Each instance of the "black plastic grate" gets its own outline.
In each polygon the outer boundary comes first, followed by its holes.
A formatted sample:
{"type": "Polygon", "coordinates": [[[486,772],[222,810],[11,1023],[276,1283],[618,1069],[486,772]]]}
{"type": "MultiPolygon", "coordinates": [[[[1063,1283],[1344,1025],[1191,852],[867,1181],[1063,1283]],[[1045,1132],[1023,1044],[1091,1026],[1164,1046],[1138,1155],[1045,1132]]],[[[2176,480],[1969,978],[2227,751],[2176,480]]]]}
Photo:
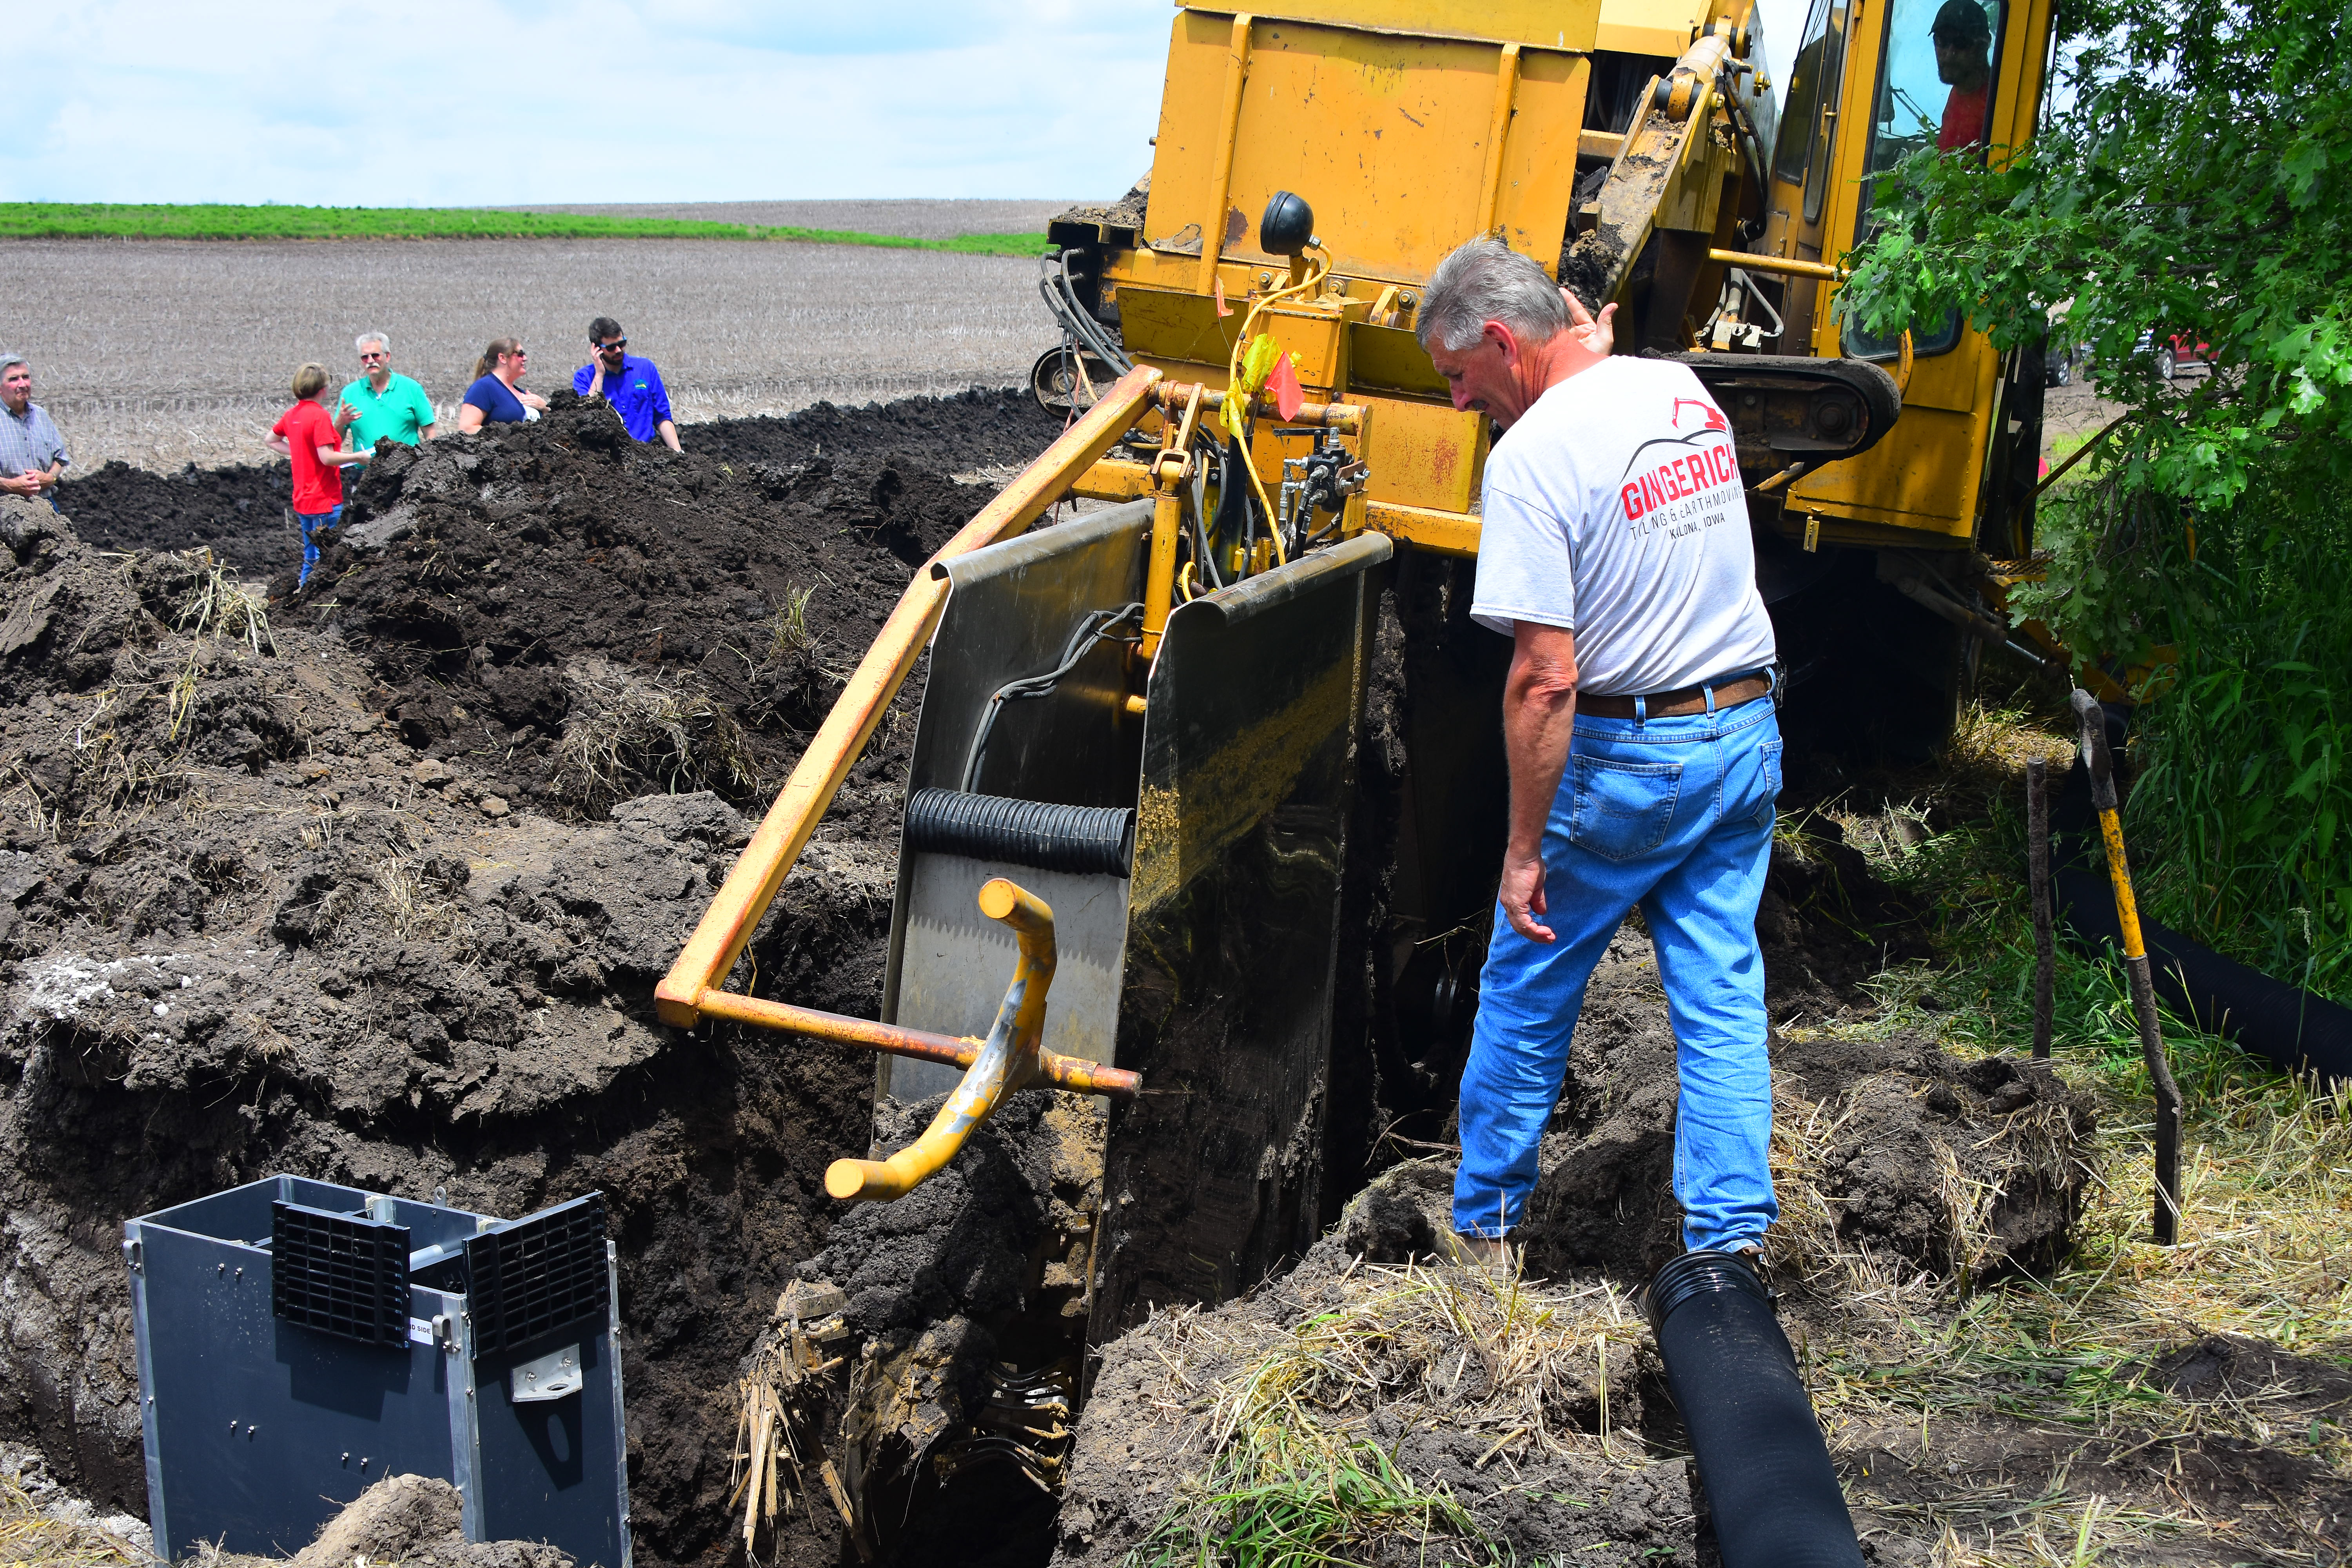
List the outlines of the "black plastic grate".
{"type": "Polygon", "coordinates": [[[278,1200],[272,1206],[272,1310],[277,1318],[371,1345],[403,1345],[408,1341],[410,1230],[403,1226],[321,1211],[278,1200]]]}
{"type": "Polygon", "coordinates": [[[609,1310],[610,1288],[605,1246],[606,1222],[600,1193],[468,1238],[466,1245],[474,1344],[477,1354],[501,1351],[609,1310]]]}

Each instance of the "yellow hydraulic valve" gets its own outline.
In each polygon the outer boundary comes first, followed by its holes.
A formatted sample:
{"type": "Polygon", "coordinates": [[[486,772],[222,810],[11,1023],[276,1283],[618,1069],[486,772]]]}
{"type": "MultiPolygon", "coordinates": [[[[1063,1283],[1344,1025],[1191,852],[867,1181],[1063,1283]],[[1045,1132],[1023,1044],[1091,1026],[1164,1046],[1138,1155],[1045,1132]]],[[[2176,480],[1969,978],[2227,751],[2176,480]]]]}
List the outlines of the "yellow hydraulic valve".
{"type": "Polygon", "coordinates": [[[1043,900],[1006,879],[996,878],[982,886],[977,901],[982,913],[1014,929],[1018,949],[1015,971],[990,1034],[956,1089],[923,1135],[883,1162],[844,1158],[829,1166],[824,1184],[835,1199],[890,1200],[903,1195],[953,1158],[971,1131],[990,1117],[1007,1096],[1043,1081],[1079,1092],[1134,1093],[1139,1082],[1134,1074],[1040,1050],[1047,993],[1056,963],[1053,911],[1043,900]]]}

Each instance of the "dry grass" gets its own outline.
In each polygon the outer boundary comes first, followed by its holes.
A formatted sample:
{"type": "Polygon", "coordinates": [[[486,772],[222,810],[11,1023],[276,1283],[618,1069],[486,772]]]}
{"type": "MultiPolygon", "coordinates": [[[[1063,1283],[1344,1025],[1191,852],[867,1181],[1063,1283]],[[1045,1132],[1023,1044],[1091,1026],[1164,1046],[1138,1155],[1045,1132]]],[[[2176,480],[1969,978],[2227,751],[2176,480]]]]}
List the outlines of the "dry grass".
{"type": "Polygon", "coordinates": [[[394,934],[401,940],[442,941],[457,934],[463,920],[457,901],[446,896],[446,889],[427,878],[420,862],[394,855],[373,866],[372,875],[376,886],[376,907],[394,934]]]}
{"type": "Polygon", "coordinates": [[[116,457],[151,468],[271,460],[261,440],[291,400],[287,379],[306,360],[356,373],[352,340],[362,329],[390,333],[398,371],[415,377],[449,417],[484,342],[516,332],[534,353],[533,388],[568,387],[593,315],[614,313],[628,327],[633,347],[660,365],[680,421],[789,412],[822,399],[848,404],[1018,384],[1055,335],[1035,297],[1034,262],[1013,258],[819,246],[677,241],[109,243],[25,240],[7,244],[16,328],[8,346],[32,359],[37,397],[57,419],[81,471],[116,457]]]}
{"type": "Polygon", "coordinates": [[[175,630],[190,638],[188,657],[171,686],[169,738],[176,742],[188,721],[208,657],[216,659],[224,641],[243,642],[256,657],[277,651],[268,624],[266,590],[230,576],[227,563],[215,561],[207,550],[200,555],[204,564],[197,584],[186,595],[175,621],[175,630]]]}
{"type": "MultiPolygon", "coordinates": [[[[1916,1080],[1892,1075],[1853,1081],[1831,1101],[1811,1102],[1793,1092],[1785,1079],[1776,1084],[1770,1163],[1780,1217],[1767,1237],[1769,1261],[1776,1278],[1852,1311],[1902,1314],[1968,1294],[1973,1283],[2008,1263],[2007,1249],[1992,1226],[2003,1188],[1965,1169],[1953,1145],[1939,1142],[1934,1146],[1940,1177],[1934,1195],[1939,1220],[1930,1229],[1945,1242],[1941,1253],[1922,1265],[1904,1256],[1855,1244],[1839,1235],[1841,1195],[1824,1192],[1820,1175],[1843,1128],[1874,1095],[1891,1086],[1904,1095],[1918,1092],[1916,1080]]],[[[2037,1100],[2005,1116],[1976,1150],[2000,1142],[1999,1171],[2003,1180],[2024,1180],[2048,1190],[2066,1186],[2083,1151],[2063,1103],[2037,1100]]]]}
{"type": "MultiPolygon", "coordinates": [[[[2151,1097],[2122,973],[2080,956],[2061,942],[2054,1067],[2066,1082],[2093,1098],[2101,1127],[2088,1163],[2095,1174],[2072,1258],[2046,1279],[2014,1279],[1973,1294],[1910,1278],[1825,1244],[1801,1183],[1783,1185],[1784,1230],[1814,1273],[1843,1272],[1846,1289],[1834,1334],[1810,1346],[1817,1404],[1834,1447],[1861,1447],[1908,1430],[1924,1456],[1937,1423],[2042,1440],[2062,1457],[2046,1477],[2031,1484],[1972,1477],[1926,1500],[1861,1500],[1937,1545],[1936,1562],[1952,1564],[2071,1563],[2167,1550],[2249,1552],[2243,1519],[2209,1518],[2165,1479],[2179,1446],[2210,1436],[2305,1454],[2341,1478],[2352,1470],[2352,1446],[2335,1421],[2314,1422],[2292,1389],[2274,1387],[2225,1399],[2180,1401],[2148,1384],[2153,1363],[2202,1334],[2242,1335],[2334,1362],[2352,1361],[2352,1272],[2341,1239],[2352,1207],[2352,1090],[2297,1083],[2214,1037],[2168,1018],[2165,1035],[2184,1093],[2181,1245],[2165,1249],[2147,1241],[2153,1178],[2151,1097]],[[2119,1489],[2106,1464],[2144,1470],[2145,1485],[2119,1489]],[[2074,1482],[2074,1470],[2099,1471],[2105,1481],[2074,1482]]],[[[2020,1049],[2030,1033],[2031,934],[2019,867],[2025,758],[2041,754],[2063,766],[2067,744],[2060,715],[2016,707],[1979,710],[1963,727],[1938,777],[1921,780],[1917,797],[1965,825],[1911,843],[1860,836],[1881,873],[1910,885],[1935,906],[1946,966],[1892,969],[1876,981],[1877,1011],[1837,1031],[1862,1037],[1927,1033],[1962,1057],[2020,1049]]],[[[1810,1124],[1786,1120],[1776,1134],[1776,1179],[1781,1147],[1816,1135],[1810,1124]]],[[[2266,1517],[2291,1536],[2304,1522],[2280,1512],[2266,1517]]],[[[1850,825],[1885,814],[1850,810],[1850,825]]]]}
{"type": "Polygon", "coordinates": [[[1484,1440],[1479,1466],[1512,1470],[1549,1455],[1636,1467],[1651,1458],[1639,1441],[1612,1432],[1609,1385],[1628,1386],[1634,1344],[1646,1333],[1628,1298],[1605,1281],[1573,1287],[1542,1284],[1441,1262],[1397,1267],[1353,1265],[1323,1297],[1323,1310],[1278,1330],[1254,1317],[1183,1309],[1158,1313],[1135,1333],[1136,1348],[1166,1364],[1189,1419],[1205,1408],[1211,1454],[1203,1474],[1186,1481],[1139,1562],[1386,1562],[1486,1563],[1508,1561],[1508,1547],[1487,1537],[1451,1493],[1402,1472],[1388,1451],[1396,1432],[1437,1423],[1484,1440]],[[1208,1388],[1196,1384],[1188,1368],[1223,1363],[1242,1370],[1208,1388]]]}
{"type": "Polygon", "coordinates": [[[821,1435],[828,1384],[845,1358],[837,1350],[848,1337],[836,1298],[822,1302],[820,1310],[804,1317],[803,1308],[814,1296],[797,1284],[782,1292],[748,1374],[737,1383],[739,1418],[730,1463],[728,1507],[741,1510],[741,1536],[746,1562],[757,1563],[756,1546],[763,1533],[773,1547],[778,1517],[804,1507],[838,1516],[862,1557],[868,1552],[839,1473],[824,1450],[821,1435]]]}
{"type": "Polygon", "coordinates": [[[735,721],[719,702],[679,681],[604,660],[587,660],[565,669],[572,700],[558,748],[559,784],[565,795],[599,816],[618,800],[650,792],[681,793],[710,788],[738,797],[757,787],[758,775],[735,721]]]}
{"type": "Polygon", "coordinates": [[[768,638],[766,656],[771,660],[783,661],[812,653],[816,643],[807,624],[806,612],[814,590],[809,588],[789,589],[785,591],[783,605],[772,614],[764,626],[768,638]]]}
{"type": "Polygon", "coordinates": [[[151,1559],[131,1544],[95,1526],[55,1519],[42,1511],[15,1478],[0,1473],[0,1564],[53,1565],[57,1568],[144,1568],[151,1559]]]}

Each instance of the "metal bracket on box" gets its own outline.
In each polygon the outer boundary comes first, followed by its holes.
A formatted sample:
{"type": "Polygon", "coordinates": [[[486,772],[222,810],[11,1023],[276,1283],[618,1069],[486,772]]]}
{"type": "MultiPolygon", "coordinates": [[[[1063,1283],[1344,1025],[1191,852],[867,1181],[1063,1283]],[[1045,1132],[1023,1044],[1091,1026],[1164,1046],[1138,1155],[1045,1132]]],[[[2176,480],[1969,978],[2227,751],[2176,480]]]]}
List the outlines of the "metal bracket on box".
{"type": "Polygon", "coordinates": [[[510,1400],[517,1405],[561,1400],[582,1390],[583,1379],[580,1346],[574,1343],[513,1367],[510,1376],[510,1400]]]}

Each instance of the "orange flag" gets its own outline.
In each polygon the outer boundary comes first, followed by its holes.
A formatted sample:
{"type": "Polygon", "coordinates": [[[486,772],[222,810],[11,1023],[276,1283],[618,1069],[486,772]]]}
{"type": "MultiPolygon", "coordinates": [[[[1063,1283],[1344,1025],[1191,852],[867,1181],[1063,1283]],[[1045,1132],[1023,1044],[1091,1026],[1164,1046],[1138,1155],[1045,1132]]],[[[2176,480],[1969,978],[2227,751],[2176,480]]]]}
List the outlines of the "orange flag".
{"type": "Polygon", "coordinates": [[[1220,317],[1230,317],[1234,312],[1227,303],[1221,275],[1214,281],[1214,299],[1216,313],[1220,317]]]}
{"type": "Polygon", "coordinates": [[[1274,396],[1279,416],[1286,421],[1296,418],[1304,402],[1303,391],[1295,373],[1289,354],[1282,354],[1277,357],[1265,383],[1266,388],[1274,396]]]}

